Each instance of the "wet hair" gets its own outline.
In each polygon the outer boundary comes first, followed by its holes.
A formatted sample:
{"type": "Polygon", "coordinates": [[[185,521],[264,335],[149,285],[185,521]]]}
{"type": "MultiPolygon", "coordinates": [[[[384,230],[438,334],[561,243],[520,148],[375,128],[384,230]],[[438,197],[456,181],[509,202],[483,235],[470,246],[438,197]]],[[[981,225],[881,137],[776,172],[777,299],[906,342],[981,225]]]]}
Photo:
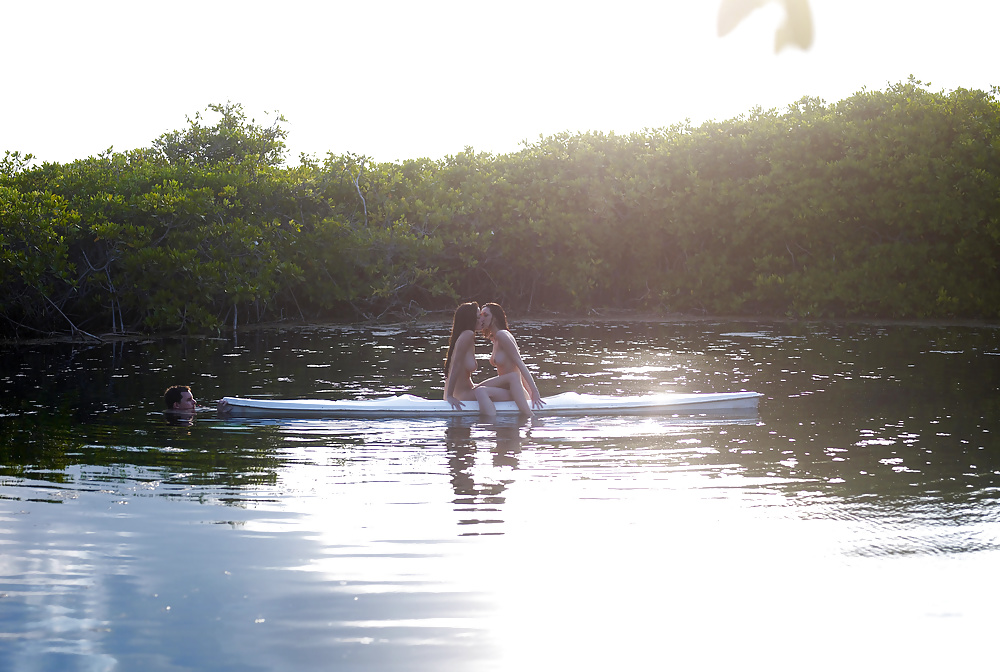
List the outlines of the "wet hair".
{"type": "Polygon", "coordinates": [[[504,309],[498,303],[487,303],[483,305],[483,309],[489,308],[492,316],[493,322],[490,329],[494,334],[502,330],[508,330],[507,320],[504,309]]]}
{"type": "Polygon", "coordinates": [[[191,392],[190,387],[183,385],[175,385],[170,387],[165,391],[164,398],[165,407],[168,409],[172,409],[175,403],[181,402],[182,396],[182,392],[185,391],[191,392]]]}
{"type": "Polygon", "coordinates": [[[479,307],[477,302],[469,302],[459,305],[455,310],[448,350],[444,367],[445,378],[449,375],[450,364],[455,344],[459,336],[465,331],[475,331],[478,318],[479,307]]]}

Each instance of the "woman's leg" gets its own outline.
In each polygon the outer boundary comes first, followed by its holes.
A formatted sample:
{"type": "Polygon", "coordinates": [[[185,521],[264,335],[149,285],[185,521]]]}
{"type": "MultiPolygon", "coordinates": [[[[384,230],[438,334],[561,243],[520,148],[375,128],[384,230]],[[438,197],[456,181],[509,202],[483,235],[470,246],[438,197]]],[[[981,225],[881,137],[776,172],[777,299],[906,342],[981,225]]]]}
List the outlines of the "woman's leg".
{"type": "Polygon", "coordinates": [[[481,415],[496,416],[496,410],[495,405],[491,397],[491,392],[499,388],[488,388],[479,386],[473,389],[479,409],[481,415]]]}
{"type": "Polygon", "coordinates": [[[509,384],[503,376],[495,376],[477,384],[477,387],[492,387],[500,389],[505,389],[509,387],[509,384]]]}
{"type": "MultiPolygon", "coordinates": [[[[510,396],[504,398],[513,400],[518,407],[521,413],[530,417],[532,416],[531,406],[521,380],[520,373],[516,371],[505,374],[490,379],[479,385],[506,390],[510,396]]],[[[496,396],[493,400],[499,400],[496,396]]]]}
{"type": "Polygon", "coordinates": [[[480,383],[476,386],[482,386],[493,387],[505,391],[507,394],[503,396],[492,396],[493,401],[516,401],[517,397],[520,393],[516,392],[512,393],[512,385],[516,384],[513,380],[515,379],[521,383],[521,390],[530,407],[531,394],[527,387],[525,387],[523,379],[515,373],[509,373],[502,376],[496,376],[480,383]]]}
{"type": "Polygon", "coordinates": [[[513,400],[521,413],[529,417],[533,416],[529,399],[521,381],[519,372],[513,372],[491,378],[477,385],[475,391],[487,390],[491,401],[508,401],[513,400]]]}

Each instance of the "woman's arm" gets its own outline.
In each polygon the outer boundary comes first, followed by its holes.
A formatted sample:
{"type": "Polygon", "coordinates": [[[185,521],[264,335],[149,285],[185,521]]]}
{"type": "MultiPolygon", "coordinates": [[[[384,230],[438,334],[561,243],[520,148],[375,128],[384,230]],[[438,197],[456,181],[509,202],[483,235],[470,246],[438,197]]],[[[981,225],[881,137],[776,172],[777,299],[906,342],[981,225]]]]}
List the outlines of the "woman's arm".
{"type": "Polygon", "coordinates": [[[530,393],[532,406],[536,408],[541,408],[544,404],[536,384],[530,371],[525,365],[517,347],[516,342],[510,332],[505,330],[498,333],[496,336],[497,343],[502,347],[510,359],[516,366],[519,371],[524,385],[530,393]]]}
{"type": "Polygon", "coordinates": [[[465,330],[456,341],[451,360],[451,370],[447,374],[444,398],[456,409],[464,408],[463,403],[453,395],[459,380],[463,378],[470,378],[465,362],[471,348],[474,348],[474,332],[465,330]]]}

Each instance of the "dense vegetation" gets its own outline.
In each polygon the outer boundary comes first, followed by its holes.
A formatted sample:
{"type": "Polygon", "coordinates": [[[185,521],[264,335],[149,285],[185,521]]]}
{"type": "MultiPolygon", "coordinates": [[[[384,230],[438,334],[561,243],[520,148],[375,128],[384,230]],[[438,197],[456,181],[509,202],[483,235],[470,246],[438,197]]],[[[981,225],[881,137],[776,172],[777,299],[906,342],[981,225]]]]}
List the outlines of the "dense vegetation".
{"type": "Polygon", "coordinates": [[[164,134],[148,148],[60,164],[30,165],[30,157],[7,153],[0,168],[0,334],[21,337],[55,332],[206,331],[261,321],[393,318],[451,307],[461,300],[498,300],[519,311],[613,306],[668,311],[757,315],[999,318],[1000,314],[1000,107],[997,89],[935,92],[913,79],[881,91],[863,91],[834,105],[806,97],[781,112],[757,110],[735,119],[621,135],[567,133],[541,139],[517,153],[498,156],[469,151],[443,159],[377,163],[357,155],[328,155],[322,162],[306,157],[295,167],[285,165],[282,119],[267,127],[247,119],[239,105],[211,106],[219,121],[212,126],[196,114],[183,130],[164,134]]]}

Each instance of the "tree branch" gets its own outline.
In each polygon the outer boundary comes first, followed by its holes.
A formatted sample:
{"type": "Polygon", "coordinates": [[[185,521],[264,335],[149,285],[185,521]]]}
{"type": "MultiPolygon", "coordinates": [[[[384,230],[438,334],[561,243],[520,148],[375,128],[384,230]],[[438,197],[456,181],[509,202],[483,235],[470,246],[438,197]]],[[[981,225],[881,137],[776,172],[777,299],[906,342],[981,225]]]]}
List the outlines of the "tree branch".
{"type": "Polygon", "coordinates": [[[42,294],[43,298],[54,308],[56,309],[69,324],[71,328],[71,334],[75,337],[76,333],[82,334],[99,342],[105,342],[101,338],[78,328],[63,312],[47,295],[42,294]]]}

